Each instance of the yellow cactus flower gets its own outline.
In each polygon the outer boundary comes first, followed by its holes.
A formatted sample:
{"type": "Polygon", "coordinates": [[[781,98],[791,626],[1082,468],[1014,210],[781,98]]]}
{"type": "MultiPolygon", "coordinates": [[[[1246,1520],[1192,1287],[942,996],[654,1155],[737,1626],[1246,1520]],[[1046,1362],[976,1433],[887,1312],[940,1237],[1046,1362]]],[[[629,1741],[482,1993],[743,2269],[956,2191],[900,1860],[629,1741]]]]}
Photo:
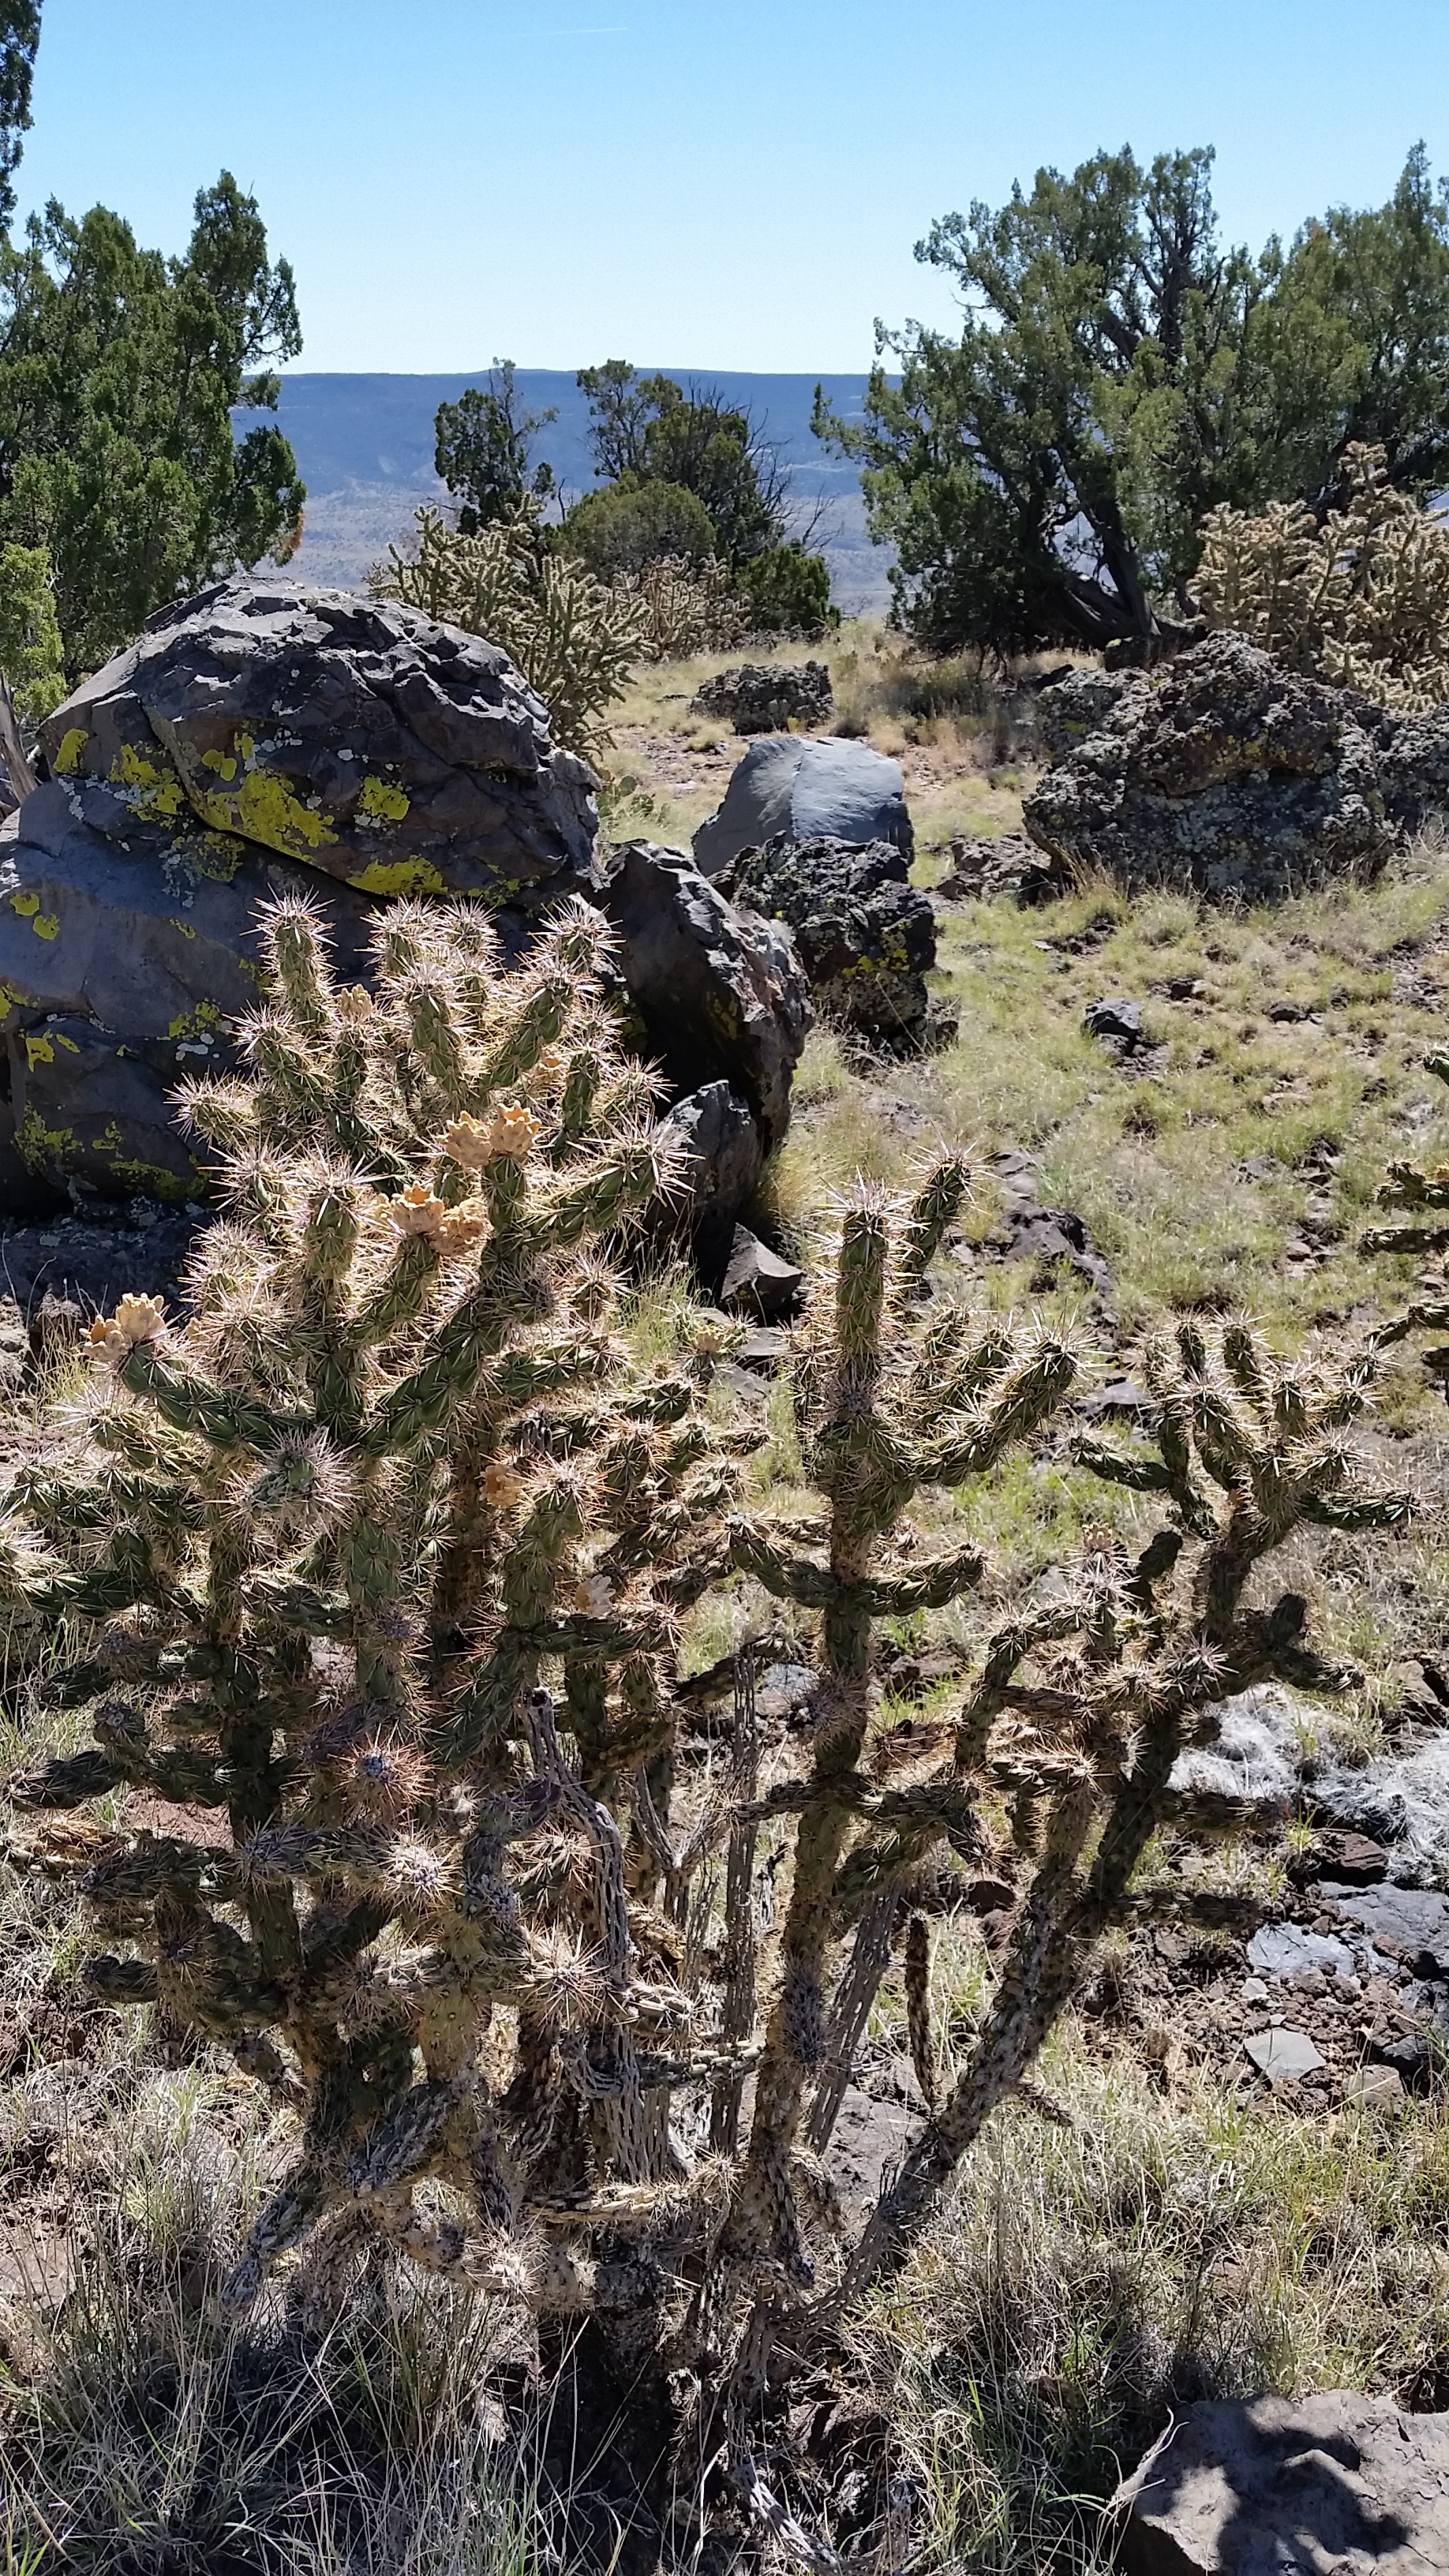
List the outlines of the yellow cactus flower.
{"type": "Polygon", "coordinates": [[[387,1216],[400,1232],[406,1235],[435,1236],[442,1230],[451,1215],[447,1205],[424,1184],[411,1184],[399,1196],[385,1201],[387,1216]]]}
{"type": "Polygon", "coordinates": [[[501,1107],[496,1114],[492,1126],[492,1149],[495,1156],[522,1161],[527,1158],[542,1131],[542,1122],[528,1109],[520,1107],[501,1107]]]}
{"type": "Polygon", "coordinates": [[[479,1120],[470,1115],[462,1115],[444,1131],[442,1141],[445,1151],[464,1170],[477,1173],[485,1168],[493,1155],[492,1122],[479,1120]]]}
{"type": "Polygon", "coordinates": [[[136,1347],[159,1336],[164,1331],[166,1319],[164,1302],[156,1296],[127,1293],[120,1300],[112,1317],[95,1319],[90,1328],[89,1341],[94,1354],[122,1364],[136,1347]]]}

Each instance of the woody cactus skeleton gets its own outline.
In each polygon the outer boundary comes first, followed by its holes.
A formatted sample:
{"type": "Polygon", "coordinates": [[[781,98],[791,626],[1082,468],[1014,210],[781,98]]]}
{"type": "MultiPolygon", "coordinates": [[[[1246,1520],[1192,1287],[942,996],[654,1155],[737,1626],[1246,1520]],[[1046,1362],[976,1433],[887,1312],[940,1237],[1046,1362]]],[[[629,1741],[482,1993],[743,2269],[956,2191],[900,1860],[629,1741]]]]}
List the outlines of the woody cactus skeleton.
{"type": "Polygon", "coordinates": [[[51,1809],[131,1788],[204,1812],[204,1837],[102,1830],[83,1886],[99,1923],[133,1948],[91,1964],[97,1989],[224,2041],[304,2114],[298,2161],[252,2232],[231,2288],[243,2300],[290,2245],[341,2271],[372,2235],[545,2305],[587,2303],[596,2286],[587,2230],[556,2256],[521,2223],[539,2205],[633,2190],[674,2171],[661,2071],[692,2055],[674,1928],[650,1908],[656,1865],[627,1840],[606,1800],[645,1769],[667,1814],[669,1722],[660,1669],[677,1611],[708,1579],[709,1538],[734,1477],[697,1404],[713,1364],[707,1329],[668,1367],[639,1372],[613,1329],[621,1291],[607,1244],[668,1181],[645,1072],[619,1056],[596,980],[609,933],[584,906],[565,907],[521,968],[503,975],[487,920],[466,908],[394,906],[377,932],[376,994],[335,989],[315,921],[296,902],[276,909],[266,930],[273,999],[242,1031],[250,1076],[192,1087],[185,1114],[223,1158],[224,1213],[197,1245],[193,1321],[171,1332],[154,1300],[130,1297],[93,1329],[94,1387],[13,1475],[3,1569],[18,1607],[90,1630],[90,1649],[57,1685],[72,1706],[96,1701],[93,1747],[17,1785],[21,1799],[51,1809]],[[578,1764],[566,1761],[540,1667],[559,1675],[578,1764]]]}

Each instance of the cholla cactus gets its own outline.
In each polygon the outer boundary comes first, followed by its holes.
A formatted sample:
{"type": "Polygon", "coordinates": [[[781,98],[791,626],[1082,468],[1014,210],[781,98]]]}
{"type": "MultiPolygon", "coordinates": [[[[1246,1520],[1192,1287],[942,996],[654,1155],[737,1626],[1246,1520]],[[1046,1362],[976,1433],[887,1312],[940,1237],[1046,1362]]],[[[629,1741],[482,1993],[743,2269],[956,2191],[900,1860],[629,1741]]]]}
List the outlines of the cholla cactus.
{"type": "Polygon", "coordinates": [[[632,600],[599,583],[584,567],[559,550],[536,495],[525,494],[510,514],[469,534],[447,525],[439,511],[425,506],[416,513],[417,547],[410,553],[393,546],[369,576],[373,591],[504,646],[550,711],[554,737],[567,748],[588,757],[609,747],[604,712],[625,693],[643,646],[640,612],[632,600]]]}
{"type": "Polygon", "coordinates": [[[714,1364],[707,1337],[673,1368],[636,1371],[616,1333],[618,1228],[670,1181],[645,1071],[620,1057],[596,977],[610,934],[584,905],[565,906],[521,967],[504,974],[487,919],[466,907],[394,906],[379,920],[375,991],[335,989],[314,916],[292,901],[266,925],[272,999],[241,1032],[250,1075],[193,1087],[185,1115],[222,1158],[223,1214],[197,1243],[192,1321],[172,1327],[155,1299],[129,1297],[92,1329],[93,1387],[13,1473],[1,1563],[12,1602],[90,1630],[90,1649],[58,1685],[70,1705],[96,1702],[93,1747],[17,1785],[32,1806],[64,1807],[133,1787],[193,1811],[194,1836],[118,1828],[82,1881],[98,1922],[129,1949],[91,1964],[97,1989],[224,2042],[304,2113],[298,2161],[255,2228],[231,2290],[244,2299],[288,2246],[341,2266],[377,2233],[415,2257],[556,2305],[593,2296],[590,2248],[557,2253],[525,2223],[539,2206],[680,2190],[667,2121],[668,2082],[690,2076],[694,2043],[673,1928],[652,1913],[653,1865],[605,1802],[647,1778],[657,1830],[668,1820],[670,1721],[660,1675],[678,1607],[702,1587],[732,1476],[697,1402],[714,1364]],[[543,1670],[555,1675],[578,1760],[564,1754],[543,1670]]]}
{"type": "Polygon", "coordinates": [[[1409,1516],[1407,1497],[1365,1489],[1347,1435],[1372,1393],[1374,1343],[1341,1364],[1276,1361],[1246,1323],[1207,1328],[1191,1321],[1146,1344],[1137,1364],[1158,1409],[1152,1445],[1127,1450],[1080,1438],[1077,1459],[1107,1481],[1159,1499],[1168,1517],[1135,1554],[1110,1530],[1090,1533],[1072,1583],[1050,1602],[1006,1621],[988,1640],[955,1729],[954,1776],[1008,1792],[1036,1860],[999,1985],[973,2050],[865,2231],[849,2272],[854,2291],[902,2262],[939,2190],[1005,2093],[1021,2084],[1052,2026],[1077,1990],[1102,1931],[1132,1908],[1132,1878],[1156,1829],[1169,1824],[1207,1836],[1262,1817],[1173,1787],[1179,1756],[1213,1740],[1217,1702],[1270,1676],[1322,1692],[1351,1678],[1305,1644],[1306,1603],[1290,1592],[1257,1606],[1246,1598],[1263,1561],[1303,1526],[1358,1530],[1394,1526],[1409,1516]]]}
{"type": "Polygon", "coordinates": [[[1073,1575],[1050,1600],[1010,1612],[987,1634],[953,1728],[937,1728],[899,1767],[871,1691],[871,1633],[878,1618],[947,1602],[981,1579],[984,1560],[972,1544],[925,1562],[900,1544],[900,1513],[921,1485],[966,1486],[1042,1429],[1078,1373],[1071,1349],[1047,1331],[1017,1333],[917,1294],[964,1184],[959,1166],[946,1164],[907,1210],[863,1189],[846,1211],[831,1275],[821,1284],[797,1358],[796,1387],[808,1471],[831,1507],[817,1554],[736,1518],[732,1551],[768,1588],[820,1612],[821,1672],[809,1775],[760,1803],[799,1813],[792,1880],[748,2146],[723,2249],[754,2271],[753,2319],[737,2350],[736,2397],[759,2388],[775,2328],[789,2315],[792,2347],[809,2334],[807,2225],[813,2157],[827,2144],[851,2056],[891,1953],[891,1931],[943,1842],[967,1858],[982,1849],[981,1801],[1004,1795],[1032,1871],[996,1996],[967,2063],[953,2071],[930,2024],[928,1927],[917,1915],[906,1923],[905,1972],[912,2053],[932,2118],[835,2285],[816,2299],[822,2317],[903,2260],[944,2182],[1003,2096],[1021,2088],[1049,2030],[1080,1984],[1101,1931],[1133,1906],[1131,1879],[1157,1826],[1220,1830],[1240,1818],[1206,1814],[1171,1786],[1178,1755],[1212,1735],[1212,1704],[1268,1674],[1329,1689],[1345,1678],[1305,1647],[1301,1599],[1245,1606],[1258,1563],[1302,1525],[1382,1526],[1405,1515],[1403,1498],[1362,1492],[1345,1436],[1372,1382],[1373,1348],[1342,1369],[1274,1362],[1248,1327],[1184,1327],[1147,1347],[1139,1364],[1160,1410],[1153,1447],[1073,1443],[1083,1465],[1164,1505],[1165,1524],[1135,1552],[1108,1529],[1091,1534],[1073,1575]],[[827,2001],[827,1971],[851,1927],[855,1937],[827,2001]]]}
{"type": "Polygon", "coordinates": [[[1423,713],[1443,703],[1449,687],[1449,535],[1444,516],[1390,485],[1384,448],[1353,444],[1344,454],[1347,503],[1319,520],[1304,502],[1273,502],[1259,515],[1220,505],[1203,522],[1203,551],[1194,586],[1211,625],[1235,629],[1291,667],[1354,689],[1387,706],[1423,713]]]}
{"type": "MultiPolygon", "coordinates": [[[[1259,1561],[1304,1522],[1367,1527],[1404,1508],[1358,1492],[1345,1439],[1372,1370],[1276,1366],[1247,1329],[1181,1330],[1140,1362],[1161,1414],[1154,1448],[1079,1448],[1090,1468],[1161,1503],[1165,1524],[1138,1553],[1099,1531],[1061,1592],[997,1620],[955,1717],[902,1748],[883,1727],[871,1656],[879,1621],[947,1605],[984,1576],[978,1544],[918,1556],[901,1519],[920,1488],[969,1489],[1047,1427],[1079,1373],[1067,1343],[931,1296],[928,1274],[966,1185],[947,1161],[907,1205],[862,1187],[848,1203],[794,1352],[794,1393],[806,1467],[827,1507],[819,1528],[728,1518],[734,1469],[697,1401],[722,1341],[704,1322],[672,1371],[634,1370],[616,1333],[610,1238],[665,1180],[646,1076],[618,1058],[593,980],[607,932],[584,908],[565,909],[524,967],[503,975],[480,915],[402,905],[379,925],[376,994],[335,990],[312,917],[288,904],[268,927],[273,999],[244,1032],[250,1075],[193,1089],[188,1116],[224,1159],[226,1211],[198,1248],[193,1321],[175,1330],[152,1299],[128,1298],[96,1326],[93,1394],[13,1478],[0,1573],[12,1601],[91,1629],[90,1649],[59,1681],[71,1705],[94,1705],[93,1746],[19,1785],[31,1804],[66,1808],[132,1785],[206,1816],[203,1832],[104,1836],[83,1884],[126,1952],[93,1963],[98,1989],[226,2042],[301,2115],[298,2157],[252,2232],[230,2290],[244,2300],[290,2248],[330,2283],[373,2241],[551,2314],[592,2310],[627,2355],[723,2378],[738,2439],[782,2315],[797,2333],[904,2255],[941,2185],[1005,2092],[1021,2087],[1162,1821],[1193,1822],[1170,1777],[1212,1701],[1266,1674],[1331,1681],[1302,1643],[1303,1603],[1244,1606],[1259,1561]],[[968,2063],[956,2070],[930,2026],[929,1940],[913,1920],[906,1941],[912,2046],[933,2119],[847,2262],[820,2160],[897,1925],[941,1854],[983,1850],[982,1801],[1005,1793],[1033,1872],[995,1999],[968,2063]],[[667,1666],[673,1619],[731,1562],[819,1619],[818,1684],[803,1770],[763,1741],[742,1671],[727,1778],[689,1776],[667,1666]],[[759,1831],[784,1825],[789,1893],[778,1938],[763,1942],[750,1888],[759,1831]]],[[[763,2513],[770,2497],[741,2451],[739,2481],[763,2513]]]]}

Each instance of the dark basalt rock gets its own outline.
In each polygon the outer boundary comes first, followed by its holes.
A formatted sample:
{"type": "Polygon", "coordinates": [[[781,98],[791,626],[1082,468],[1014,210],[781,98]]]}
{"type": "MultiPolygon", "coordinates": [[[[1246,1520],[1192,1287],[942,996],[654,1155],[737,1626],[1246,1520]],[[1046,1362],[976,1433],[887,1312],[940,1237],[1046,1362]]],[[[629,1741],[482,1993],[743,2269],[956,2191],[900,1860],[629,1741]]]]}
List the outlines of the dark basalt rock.
{"type": "Polygon", "coordinates": [[[793,933],[816,1006],[822,1015],[889,1048],[912,1051],[924,1041],[929,1005],[925,974],[936,962],[935,916],[929,896],[910,885],[907,861],[895,844],[879,839],[862,847],[833,837],[794,842],[781,836],[759,850],[745,850],[717,882],[739,906],[785,922],[793,933]]]}
{"type": "Polygon", "coordinates": [[[602,867],[587,890],[621,936],[620,970],[647,1051],[658,1056],[671,1083],[684,1095],[722,1079],[748,1103],[766,1154],[782,1139],[788,1124],[791,1079],[811,1020],[809,991],[792,938],[773,923],[739,909],[682,854],[645,841],[629,842],[602,867]]]}
{"type": "Polygon", "coordinates": [[[1284,670],[1238,634],[1221,633],[1186,651],[1153,675],[1090,675],[1104,684],[1093,693],[1071,681],[1041,695],[1058,703],[1057,739],[1063,734],[1062,706],[1080,705],[1084,724],[1100,706],[1100,718],[1025,800],[1024,817],[1030,835],[1059,865],[1083,873],[1101,869],[1129,888],[1168,886],[1250,901],[1274,899],[1330,877],[1378,875],[1395,839],[1395,822],[1384,797],[1380,770],[1395,722],[1355,697],[1284,670]]]}
{"type": "Polygon", "coordinates": [[[126,847],[142,828],[157,831],[176,864],[225,865],[234,836],[376,895],[454,892],[532,910],[552,882],[588,864],[596,825],[593,775],[582,761],[552,745],[547,710],[500,648],[397,604],[278,580],[237,579],[158,615],[136,643],[84,683],[41,727],[40,758],[76,799],[77,818],[126,847]]]}
{"type": "Polygon", "coordinates": [[[801,665],[742,665],[723,671],[703,683],[693,702],[694,711],[728,720],[738,734],[749,735],[783,731],[793,722],[810,728],[827,724],[833,707],[833,693],[827,665],[810,659],[801,665]]]}
{"type": "Polygon", "coordinates": [[[692,846],[696,862],[707,876],[715,877],[742,852],[781,837],[799,842],[828,837],[862,846],[882,839],[894,843],[908,863],[914,854],[913,832],[905,802],[903,772],[898,764],[853,739],[787,736],[755,742],[731,775],[721,807],[695,833],[692,846]]]}
{"type": "Polygon", "coordinates": [[[178,1129],[169,1100],[182,1077],[232,1062],[231,1024],[261,997],[257,915],[269,896],[305,893],[321,914],[343,979],[366,981],[378,910],[394,897],[468,896],[487,904],[508,955],[518,954],[559,899],[583,894],[621,930],[620,987],[633,1007],[636,1040],[685,1098],[720,1084],[733,1107],[705,1101],[687,1113],[699,1227],[715,1235],[718,1268],[765,1155],[786,1131],[791,1077],[809,1019],[808,994],[787,933],[734,912],[685,858],[657,852],[596,869],[593,773],[552,743],[547,711],[500,649],[402,607],[281,580],[241,579],[161,614],[135,645],[84,684],[41,729],[42,783],[0,830],[0,973],[5,1093],[0,1099],[0,1209],[14,1216],[53,1205],[60,1192],[191,1201],[206,1190],[206,1169],[178,1129]]]}

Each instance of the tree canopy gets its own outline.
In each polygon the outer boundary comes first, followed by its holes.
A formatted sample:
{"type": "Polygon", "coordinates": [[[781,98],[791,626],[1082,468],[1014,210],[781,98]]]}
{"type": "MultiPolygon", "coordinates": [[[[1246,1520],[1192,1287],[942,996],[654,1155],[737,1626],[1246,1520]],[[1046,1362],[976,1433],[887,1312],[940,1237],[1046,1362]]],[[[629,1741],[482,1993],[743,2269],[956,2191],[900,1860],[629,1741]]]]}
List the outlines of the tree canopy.
{"type": "Polygon", "coordinates": [[[31,99],[33,68],[40,34],[40,0],[0,0],[0,226],[8,227],[15,210],[14,176],[21,156],[23,134],[31,127],[31,99]]]}
{"type": "Polygon", "coordinates": [[[195,200],[195,228],[179,260],[141,249],[121,217],[97,207],[77,223],[55,202],[28,222],[22,243],[0,242],[0,541],[48,550],[68,674],[92,668],[136,632],[155,607],[267,552],[283,560],[299,539],[305,493],[290,445],[276,425],[257,426],[234,439],[232,407],[275,409],[280,388],[272,363],[295,355],[302,345],[292,273],[286,260],[271,261],[257,204],[226,172],[195,200]]]}
{"type": "Polygon", "coordinates": [[[458,506],[458,527],[464,535],[476,534],[479,528],[512,518],[528,490],[542,498],[553,490],[553,469],[544,462],[530,473],[531,447],[537,432],[558,418],[555,407],[536,414],[518,411],[514,361],[495,361],[486,387],[468,387],[456,403],[441,403],[435,417],[435,470],[458,506]]]}
{"type": "Polygon", "coordinates": [[[1365,440],[1383,447],[1394,484],[1422,494],[1449,471],[1449,188],[1434,184],[1419,146],[1386,207],[1366,212],[1339,208],[1256,256],[1219,240],[1208,149],[1163,154],[1144,168],[1129,150],[1098,154],[1068,177],[1047,168],[998,211],[980,202],[935,223],[916,256],[955,277],[964,303],[960,337],[915,325],[877,329],[878,355],[861,424],[843,424],[817,396],[818,432],[860,462],[871,533],[895,546],[897,613],[933,648],[1013,652],[1062,641],[1150,650],[1188,607],[1203,518],[1215,507],[1259,508],[1278,498],[1331,506],[1346,449],[1365,440]]]}
{"type": "Polygon", "coordinates": [[[714,552],[733,569],[785,540],[789,520],[787,476],[751,414],[728,403],[717,389],[692,385],[687,391],[665,374],[641,377],[629,362],[613,360],[576,376],[591,412],[591,437],[597,470],[605,482],[636,490],[646,485],[674,486],[694,495],[707,513],[714,531],[714,552]]]}

